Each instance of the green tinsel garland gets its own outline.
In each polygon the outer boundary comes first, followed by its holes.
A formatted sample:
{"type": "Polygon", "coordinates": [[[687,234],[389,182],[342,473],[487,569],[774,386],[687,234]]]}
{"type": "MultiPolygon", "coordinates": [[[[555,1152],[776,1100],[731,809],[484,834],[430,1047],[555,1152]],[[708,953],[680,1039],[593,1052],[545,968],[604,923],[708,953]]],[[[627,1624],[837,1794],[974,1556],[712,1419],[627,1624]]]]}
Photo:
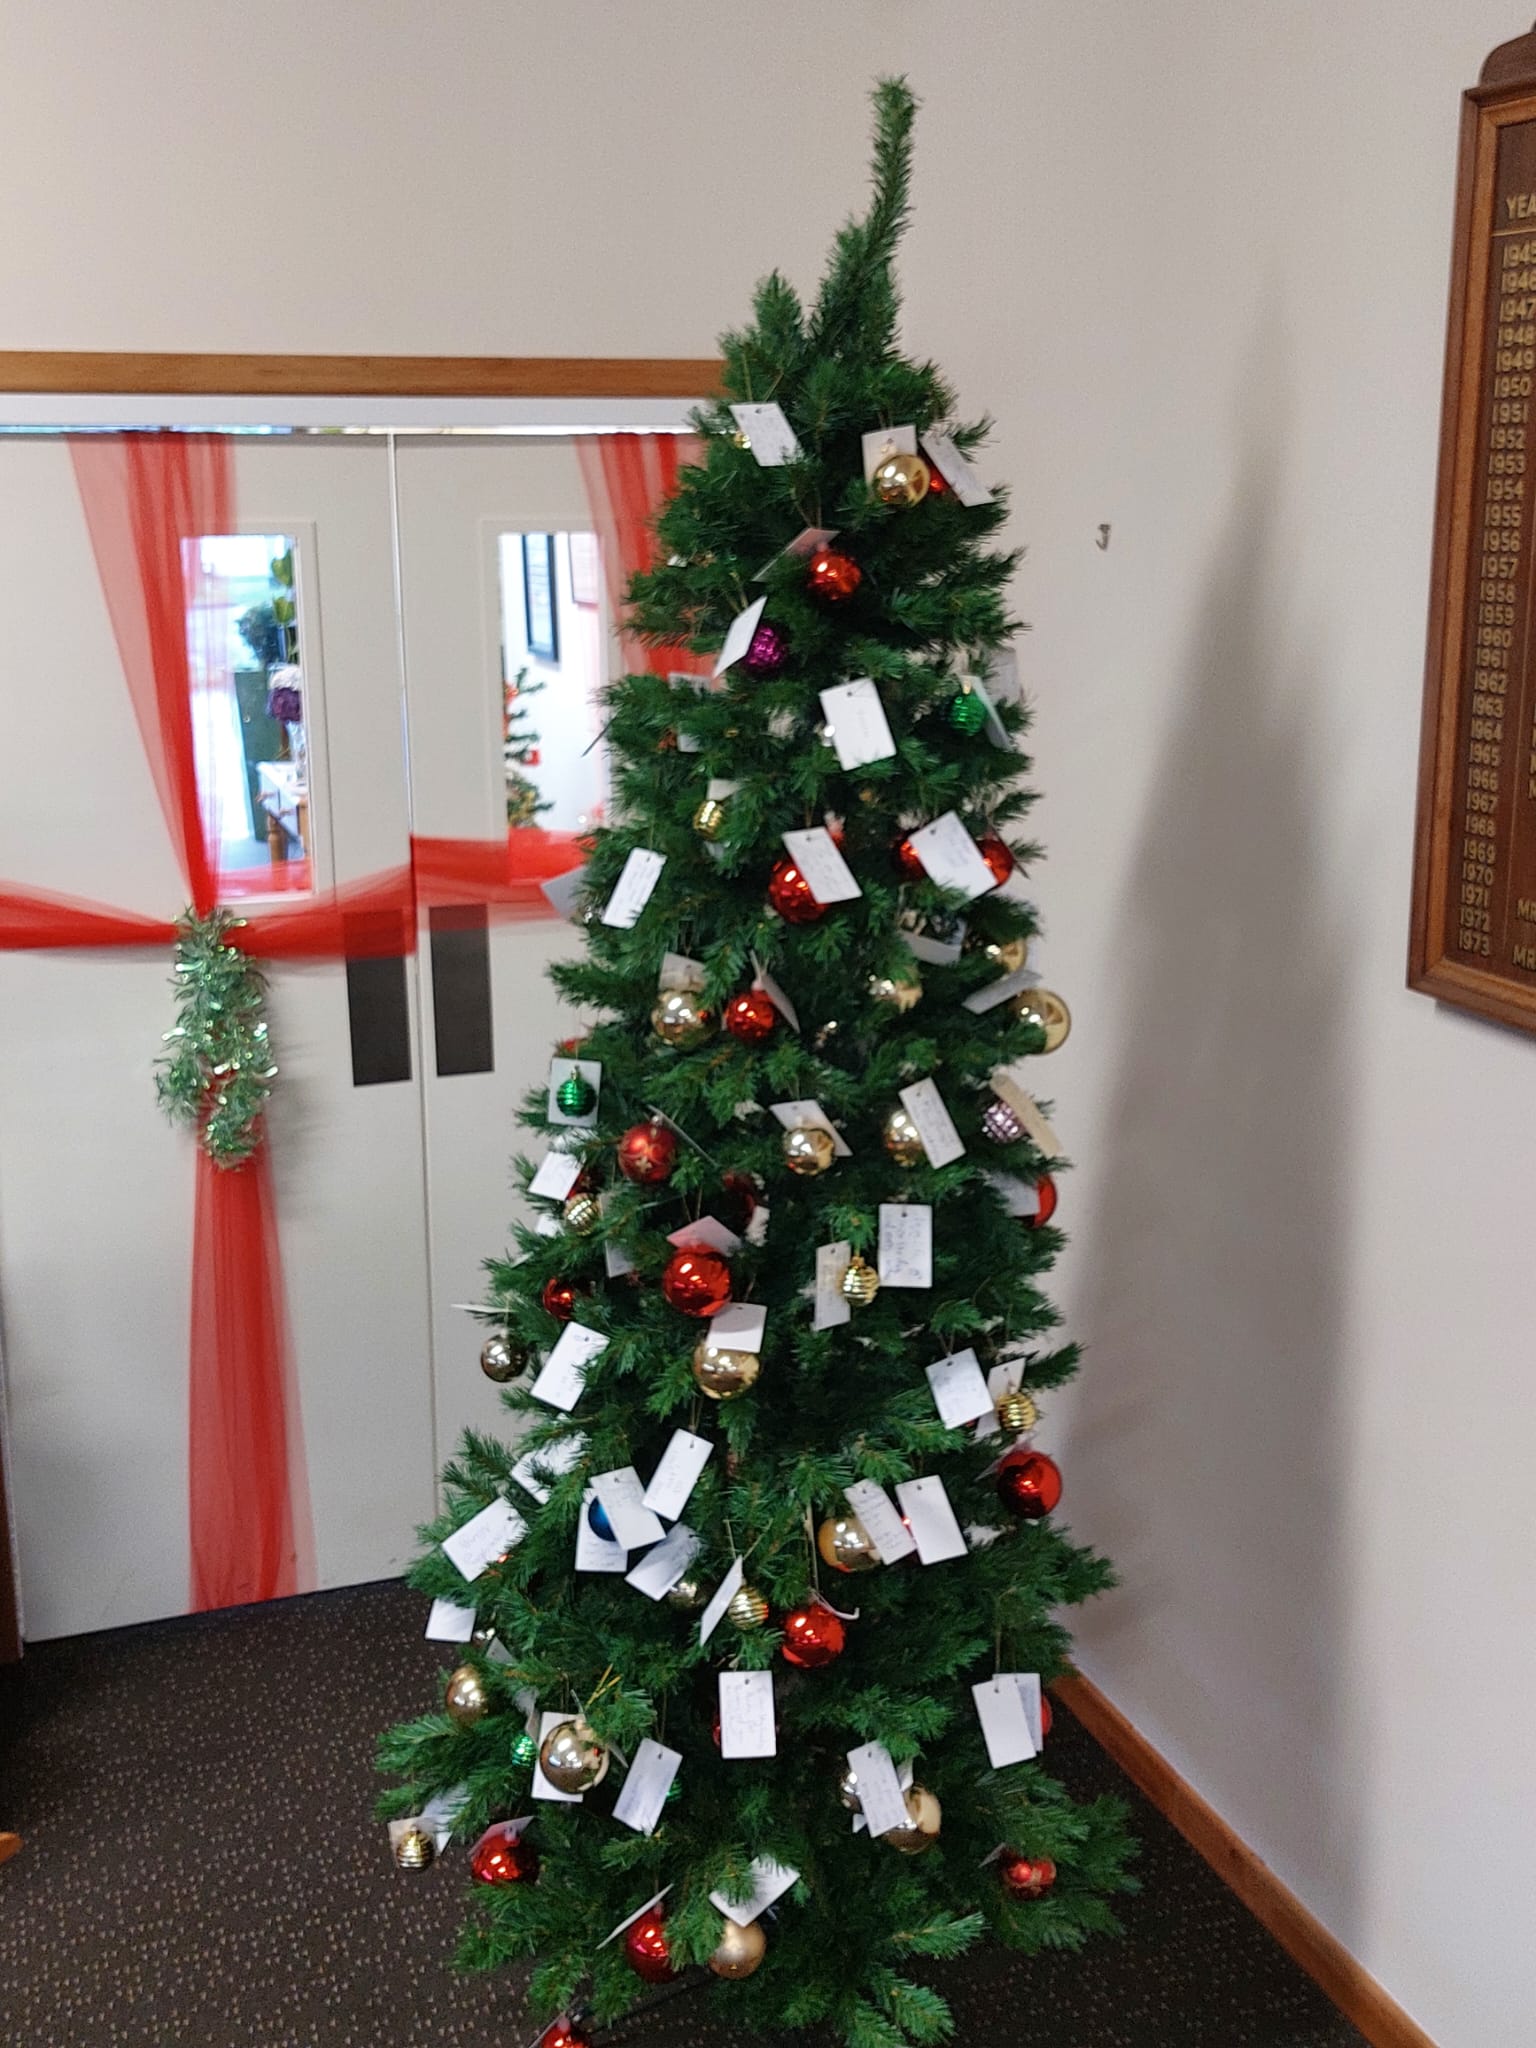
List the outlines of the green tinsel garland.
{"type": "Polygon", "coordinates": [[[213,1163],[227,1168],[249,1160],[260,1140],[261,1121],[277,1070],[270,1053],[263,978],[246,954],[226,938],[242,921],[221,908],[203,917],[189,911],[178,923],[175,970],[177,1025],[164,1036],[170,1050],[157,1062],[156,1097],[172,1120],[191,1125],[213,1163]]]}

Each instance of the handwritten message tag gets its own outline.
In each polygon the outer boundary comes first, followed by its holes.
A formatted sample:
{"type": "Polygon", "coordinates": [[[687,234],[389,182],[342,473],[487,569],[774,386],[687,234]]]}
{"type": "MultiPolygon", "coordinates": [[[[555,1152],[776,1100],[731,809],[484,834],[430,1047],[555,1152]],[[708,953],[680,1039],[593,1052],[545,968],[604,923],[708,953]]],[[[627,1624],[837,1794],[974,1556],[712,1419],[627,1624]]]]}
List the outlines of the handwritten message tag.
{"type": "Polygon", "coordinates": [[[612,1929],[598,1944],[599,1949],[606,1947],[644,1915],[648,1913],[665,1899],[672,1888],[670,1884],[646,1901],[612,1929]]]}
{"type": "Polygon", "coordinates": [[[719,1705],[721,1728],[721,1756],[727,1761],[776,1755],[776,1733],[772,1671],[748,1671],[726,1671],[719,1673],[719,1705]]]}
{"type": "Polygon", "coordinates": [[[917,1548],[914,1540],[883,1488],[877,1482],[859,1479],[844,1489],[845,1497],[868,1534],[883,1563],[892,1564],[909,1555],[917,1548]]]}
{"type": "Polygon", "coordinates": [[[456,1604],[445,1599],[438,1598],[433,1601],[424,1633],[426,1640],[444,1642],[468,1642],[478,1622],[477,1610],[456,1604]]]}
{"type": "Polygon", "coordinates": [[[681,1515],[713,1448],[710,1441],[685,1429],[675,1430],[644,1493],[644,1504],[655,1513],[674,1521],[681,1515]]]}
{"type": "Polygon", "coordinates": [[[931,1166],[940,1168],[964,1156],[966,1150],[935,1081],[929,1077],[899,1090],[900,1098],[916,1126],[931,1166]]]}
{"type": "Polygon", "coordinates": [[[991,503],[993,496],[966,457],[959,451],[950,435],[931,431],[923,437],[922,447],[924,454],[954,493],[961,505],[971,507],[991,503]]]}
{"type": "Polygon", "coordinates": [[[643,1738],[612,1812],[615,1820],[646,1836],[653,1834],[682,1760],[682,1754],[650,1738],[643,1738]]]}
{"type": "Polygon", "coordinates": [[[658,974],[658,990],[698,991],[703,989],[707,976],[704,964],[691,957],[665,951],[658,974]]]}
{"type": "Polygon", "coordinates": [[[936,1474],[897,1483],[896,1493],[917,1548],[920,1562],[929,1565],[964,1555],[968,1552],[964,1535],[954,1514],[942,1481],[936,1474]]]}
{"type": "Polygon", "coordinates": [[[879,1836],[894,1828],[905,1827],[909,1821],[905,1798],[893,1760],[883,1744],[873,1740],[847,1752],[847,1762],[855,1775],[862,1814],[871,1835],[879,1836]]]}
{"type": "Polygon", "coordinates": [[[753,987],[767,994],[775,1007],[797,1033],[801,1028],[796,1009],[775,979],[762,964],[754,952],[751,956],[754,973],[753,987]]]}
{"type": "Polygon", "coordinates": [[[861,888],[825,826],[785,832],[780,836],[791,859],[800,870],[818,903],[828,905],[857,898],[862,894],[861,888]]]}
{"type": "Polygon", "coordinates": [[[668,1242],[680,1247],[687,1245],[704,1247],[722,1253],[729,1253],[739,1249],[742,1242],[740,1237],[717,1219],[711,1216],[705,1216],[684,1225],[668,1235],[668,1242]]]}
{"type": "Polygon", "coordinates": [[[906,1204],[879,1206],[878,1274],[882,1285],[922,1288],[932,1287],[931,1209],[928,1205],[906,1204]]]}
{"type": "Polygon", "coordinates": [[[730,1602],[743,1583],[744,1569],[742,1559],[735,1559],[702,1613],[699,1625],[699,1642],[701,1647],[705,1645],[725,1614],[730,1602]]]}
{"type": "Polygon", "coordinates": [[[986,984],[971,992],[963,999],[964,1007],[975,1014],[982,1014],[1040,982],[1038,971],[1026,966],[986,984]]]}
{"type": "Polygon", "coordinates": [[[851,1321],[851,1306],[841,1292],[841,1283],[851,1258],[851,1245],[846,1241],[838,1241],[817,1248],[813,1303],[813,1329],[820,1330],[841,1326],[851,1321]]]}
{"type": "Polygon", "coordinates": [[[559,1150],[551,1150],[545,1157],[529,1184],[529,1195],[561,1202],[569,1195],[581,1173],[582,1163],[579,1155],[559,1150]]]}
{"type": "Polygon", "coordinates": [[[747,653],[767,602],[765,595],[734,616],[715,666],[714,673],[717,678],[723,674],[747,653]]]}
{"type": "Polygon", "coordinates": [[[956,812],[950,811],[908,836],[908,842],[930,878],[940,886],[956,890],[971,898],[990,891],[997,886],[997,880],[956,812]]]}
{"type": "Polygon", "coordinates": [[[771,1112],[785,1130],[808,1126],[823,1129],[833,1138],[835,1155],[839,1157],[851,1157],[851,1149],[817,1100],[806,1099],[769,1105],[771,1112]]]}
{"type": "Polygon", "coordinates": [[[764,581],[778,562],[787,558],[804,560],[836,538],[837,530],[807,526],[757,573],[752,580],[759,582],[764,581]]]}
{"type": "Polygon", "coordinates": [[[866,482],[872,482],[875,469],[890,455],[897,452],[913,454],[917,453],[917,436],[915,426],[910,423],[891,427],[881,427],[865,433],[861,436],[864,473],[866,482]]]}
{"type": "Polygon", "coordinates": [[[512,1468],[511,1477],[541,1504],[548,1501],[553,1481],[574,1467],[583,1455],[586,1439],[578,1433],[524,1453],[512,1468]]]}
{"type": "Polygon", "coordinates": [[[757,1353],[761,1351],[765,1334],[766,1310],[763,1305],[749,1302],[727,1302],[709,1322],[709,1342],[721,1347],[757,1353]]]}
{"type": "MultiPolygon", "coordinates": [[[[583,1794],[560,1791],[545,1777],[539,1765],[534,1763],[531,1791],[534,1798],[566,1803],[581,1803],[583,1794]]],[[[544,1710],[540,1715],[536,1739],[540,1746],[553,1728],[572,1718],[570,1710],[544,1710]]]]}
{"type": "Polygon", "coordinates": [[[862,678],[819,691],[821,702],[839,764],[846,771],[896,755],[896,747],[876,684],[870,678],[862,678]]]}
{"type": "Polygon", "coordinates": [[[1038,1753],[1038,1745],[1033,1738],[1023,1692],[1014,1674],[999,1674],[989,1680],[972,1685],[973,1698],[991,1765],[995,1769],[1030,1760],[1038,1753]]]}
{"type": "Polygon", "coordinates": [[[644,1502],[643,1491],[636,1468],[629,1466],[593,1475],[592,1485],[599,1503],[608,1519],[615,1539],[623,1549],[636,1549],[660,1542],[665,1532],[659,1519],[644,1502]]]}
{"type": "Polygon", "coordinates": [[[801,455],[800,444],[782,409],[776,402],[731,404],[730,410],[740,432],[747,437],[752,453],[761,467],[781,466],[801,455]]]}
{"type": "Polygon", "coordinates": [[[608,1336],[573,1321],[567,1324],[529,1389],[531,1396],[568,1413],[580,1398],[588,1365],[608,1344],[608,1336]]]}
{"type": "Polygon", "coordinates": [[[685,1524],[679,1522],[626,1576],[626,1582],[652,1600],[659,1600],[672,1589],[690,1568],[701,1546],[701,1538],[685,1524]]]}
{"type": "Polygon", "coordinates": [[[968,1348],[927,1366],[925,1370],[940,1418],[947,1427],[958,1428],[994,1411],[995,1402],[989,1391],[974,1349],[968,1348]]]}
{"type": "Polygon", "coordinates": [[[711,1891],[710,1900],[720,1912],[740,1926],[746,1926],[756,1919],[798,1880],[799,1870],[782,1865],[767,1857],[756,1857],[748,1868],[752,1889],[745,1900],[733,1900],[722,1890],[711,1891]]]}
{"type": "Polygon", "coordinates": [[[607,926],[620,929],[633,929],[654,890],[666,859],[664,855],[645,848],[632,848],[612,893],[601,914],[601,921],[607,926]]]}
{"type": "Polygon", "coordinates": [[[510,1503],[498,1497],[443,1541],[441,1548],[467,1581],[473,1581],[492,1563],[517,1544],[526,1533],[526,1523],[510,1503]]]}
{"type": "Polygon", "coordinates": [[[624,1574],[628,1565],[627,1553],[621,1544],[601,1535],[591,1527],[589,1510],[598,1497],[590,1484],[584,1491],[581,1510],[576,1525],[575,1568],[578,1572],[624,1574]]]}

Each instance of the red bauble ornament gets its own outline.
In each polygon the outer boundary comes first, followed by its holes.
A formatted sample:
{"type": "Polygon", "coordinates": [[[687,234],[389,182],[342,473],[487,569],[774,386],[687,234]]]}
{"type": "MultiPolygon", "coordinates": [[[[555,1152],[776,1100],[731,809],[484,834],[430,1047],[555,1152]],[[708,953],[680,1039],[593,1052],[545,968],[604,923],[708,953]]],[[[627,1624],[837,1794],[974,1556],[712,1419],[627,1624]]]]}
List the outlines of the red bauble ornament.
{"type": "Polygon", "coordinates": [[[999,1863],[1000,1880],[1007,1891],[1016,1897],[1039,1897],[1051,1889],[1056,1879],[1056,1866],[1049,1858],[1032,1859],[1019,1855],[1005,1854],[999,1863]]]}
{"type": "Polygon", "coordinates": [[[929,495],[938,495],[943,493],[949,488],[937,466],[930,464],[928,491],[929,495]]]}
{"type": "Polygon", "coordinates": [[[511,1823],[494,1823],[483,1833],[470,1852],[471,1872],[478,1882],[490,1885],[506,1885],[535,1881],[539,1872],[539,1860],[531,1844],[522,1839],[513,1837],[509,1831],[511,1823]]]}
{"type": "Polygon", "coordinates": [[[761,1198],[761,1187],[751,1174],[738,1170],[730,1170],[722,1176],[721,1193],[712,1210],[737,1236],[744,1236],[761,1198]]]}
{"type": "Polygon", "coordinates": [[[730,1268],[722,1257],[706,1248],[685,1246],[672,1257],[662,1274],[661,1289],[668,1303],[686,1314],[701,1318],[711,1317],[729,1301],[731,1282],[730,1268]]]}
{"type": "Polygon", "coordinates": [[[552,1276],[545,1284],[541,1293],[541,1300],[545,1309],[559,1320],[568,1321],[573,1317],[577,1292],[573,1283],[558,1276],[552,1276]]]}
{"type": "Polygon", "coordinates": [[[677,1136],[670,1127],[658,1121],[650,1121],[632,1126],[624,1132],[617,1144],[617,1165],[621,1174],[635,1184],[646,1186],[659,1184],[667,1180],[674,1168],[679,1148],[677,1136]]]}
{"type": "Polygon", "coordinates": [[[857,562],[843,551],[830,547],[823,547],[812,554],[807,565],[807,585],[812,595],[828,603],[841,603],[851,597],[862,581],[862,571],[857,562]]]}
{"type": "Polygon", "coordinates": [[[1032,1448],[1022,1446],[1004,1455],[996,1475],[997,1490],[1002,1503],[1018,1516],[1027,1520],[1039,1520],[1054,1510],[1062,1496],[1063,1482],[1060,1470],[1048,1455],[1032,1448]]]}
{"type": "Polygon", "coordinates": [[[725,1030],[746,1044],[759,1044],[771,1037],[777,1025],[777,1011],[770,997],[761,989],[753,989],[734,996],[726,1005],[723,1019],[725,1030]]]}
{"type": "Polygon", "coordinates": [[[1040,1713],[1042,1741],[1050,1734],[1053,1721],[1053,1712],[1049,1696],[1042,1692],[1040,1703],[1040,1713]]]}
{"type": "Polygon", "coordinates": [[[560,1041],[558,1048],[561,1055],[571,1057],[579,1055],[585,1043],[585,1039],[581,1037],[569,1037],[560,1041]]]}
{"type": "Polygon", "coordinates": [[[591,2048],[590,2037],[562,2015],[551,2023],[540,2038],[537,2048],[591,2048]]]}
{"type": "Polygon", "coordinates": [[[1026,1219],[1029,1227],[1037,1227],[1048,1222],[1056,1211],[1059,1197],[1055,1183],[1048,1174],[1042,1174],[1035,1184],[1038,1200],[1037,1211],[1026,1219]]]}
{"type": "Polygon", "coordinates": [[[909,837],[904,836],[894,842],[891,850],[892,860],[897,872],[904,880],[921,881],[927,878],[927,872],[909,837]]]}
{"type": "Polygon", "coordinates": [[[846,1641],[846,1630],[842,1619],[828,1606],[818,1601],[792,1611],[784,1618],[782,1654],[791,1665],[804,1669],[817,1669],[835,1660],[843,1651],[846,1641]]]}
{"type": "Polygon", "coordinates": [[[995,834],[989,833],[982,836],[977,842],[978,850],[998,885],[1005,882],[1013,871],[1016,865],[1013,853],[1004,841],[995,834]]]}
{"type": "Polygon", "coordinates": [[[795,864],[786,857],[776,862],[770,874],[767,893],[771,905],[788,923],[805,924],[819,920],[824,914],[824,907],[815,897],[806,878],[795,864]]]}
{"type": "Polygon", "coordinates": [[[671,1961],[661,1912],[654,1909],[644,1914],[627,1929],[624,1939],[625,1959],[638,1976],[648,1983],[658,1984],[670,1981],[675,1974],[671,1961]]]}

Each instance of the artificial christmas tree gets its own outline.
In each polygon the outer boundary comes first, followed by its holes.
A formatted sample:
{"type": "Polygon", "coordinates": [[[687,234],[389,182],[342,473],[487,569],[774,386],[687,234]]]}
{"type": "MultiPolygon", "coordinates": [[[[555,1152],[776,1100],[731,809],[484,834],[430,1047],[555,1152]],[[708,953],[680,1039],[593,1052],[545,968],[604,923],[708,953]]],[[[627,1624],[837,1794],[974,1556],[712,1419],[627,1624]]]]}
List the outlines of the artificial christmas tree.
{"type": "Polygon", "coordinates": [[[1051,1523],[1062,1475],[1012,1433],[1077,1363],[1038,1284],[1061,1244],[1039,1193],[1058,1148],[1032,1090],[1065,1006],[1037,989],[1024,960],[1035,922],[1021,886],[1021,712],[999,680],[1014,557],[988,548],[1006,512],[966,463],[984,430],[954,425],[955,399],[935,369],[896,353],[893,255],[906,213],[913,101],[900,81],[878,88],[873,206],[843,232],[810,313],[777,275],[759,287],[754,326],[725,340],[724,399],[700,418],[708,449],[659,518],[659,564],[632,585],[634,622],[653,643],[717,654],[717,677],[630,675],[608,693],[617,823],[596,836],[582,882],[588,958],[553,970],[566,997],[601,1017],[525,1111],[553,1163],[521,1162],[556,1199],[490,1272],[496,1326],[532,1376],[502,1396],[526,1429],[516,1449],[473,1435],[446,1476],[448,1504],[411,1583],[472,1615],[475,1717],[430,1714],[384,1739],[391,1816],[449,1816],[459,1841],[526,1814],[537,1880],[480,1889],[460,1959],[479,1968],[535,1957],[531,1996],[542,2014],[614,2016],[663,1976],[707,1964],[741,2023],[780,2028],[828,2020],[859,2048],[930,2042],[948,2031],[947,2007],[911,1966],[960,1952],[985,1931],[1025,1951],[1073,1945],[1111,1920],[1130,1847],[1113,1803],[1075,1804],[1042,1766],[1041,1680],[1061,1669],[1067,1642],[1055,1612],[1109,1584],[1108,1567],[1051,1523]],[[577,1229],[564,1209],[579,1164],[598,1209],[577,1229]]]}

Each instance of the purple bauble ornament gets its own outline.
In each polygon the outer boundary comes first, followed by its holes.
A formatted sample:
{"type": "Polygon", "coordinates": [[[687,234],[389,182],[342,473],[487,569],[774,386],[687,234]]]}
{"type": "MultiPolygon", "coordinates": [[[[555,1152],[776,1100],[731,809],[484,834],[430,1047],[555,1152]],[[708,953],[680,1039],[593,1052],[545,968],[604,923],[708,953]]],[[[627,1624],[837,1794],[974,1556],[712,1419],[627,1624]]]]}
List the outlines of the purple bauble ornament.
{"type": "Polygon", "coordinates": [[[992,1141],[999,1144],[1013,1143],[1025,1135],[1025,1127],[1010,1106],[1000,1098],[994,1097],[983,1112],[981,1121],[984,1134],[992,1141]]]}
{"type": "Polygon", "coordinates": [[[764,680],[778,675],[784,667],[787,657],[787,644],[781,631],[771,623],[763,622],[757,626],[746,654],[743,658],[743,665],[749,673],[764,680]]]}

